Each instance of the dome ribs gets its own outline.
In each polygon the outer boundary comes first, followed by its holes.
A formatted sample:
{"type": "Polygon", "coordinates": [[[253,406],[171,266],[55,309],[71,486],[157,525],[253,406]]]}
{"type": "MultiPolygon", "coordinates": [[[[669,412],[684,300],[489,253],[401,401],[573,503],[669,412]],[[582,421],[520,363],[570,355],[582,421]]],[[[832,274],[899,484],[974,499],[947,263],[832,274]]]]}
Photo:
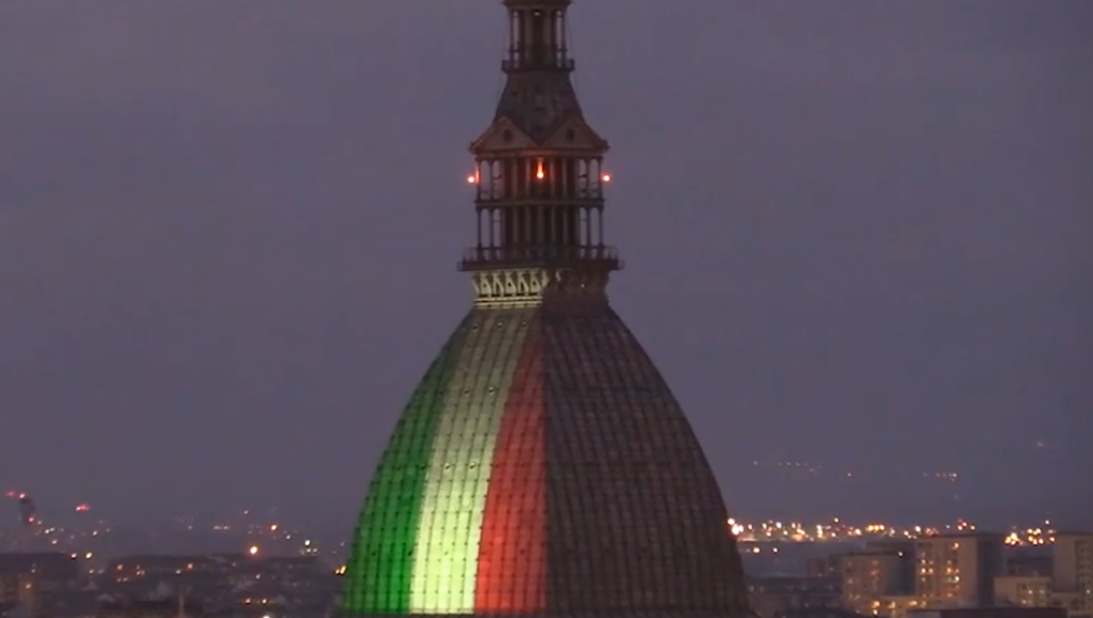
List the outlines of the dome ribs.
{"type": "Polygon", "coordinates": [[[528,330],[519,310],[472,311],[471,329],[451,380],[429,467],[416,542],[420,553],[415,556],[411,600],[411,613],[473,613],[479,548],[492,461],[502,418],[528,330]]]}
{"type": "Polygon", "coordinates": [[[545,461],[543,378],[541,340],[537,316],[532,315],[522,357],[513,381],[497,441],[490,478],[479,550],[475,610],[481,613],[520,613],[545,611],[547,599],[545,461]]]}
{"type": "Polygon", "coordinates": [[[684,617],[736,618],[747,612],[742,573],[718,487],[694,434],[666,383],[618,315],[605,303],[547,302],[533,307],[474,307],[426,374],[397,427],[370,489],[349,564],[345,610],[353,616],[401,615],[572,616],[671,610],[684,617]]]}
{"type": "Polygon", "coordinates": [[[468,333],[469,316],[456,330],[428,370],[411,397],[373,477],[354,537],[347,570],[359,575],[346,579],[345,606],[363,612],[386,614],[404,614],[410,611],[410,597],[418,527],[422,511],[427,470],[449,384],[468,333]]]}

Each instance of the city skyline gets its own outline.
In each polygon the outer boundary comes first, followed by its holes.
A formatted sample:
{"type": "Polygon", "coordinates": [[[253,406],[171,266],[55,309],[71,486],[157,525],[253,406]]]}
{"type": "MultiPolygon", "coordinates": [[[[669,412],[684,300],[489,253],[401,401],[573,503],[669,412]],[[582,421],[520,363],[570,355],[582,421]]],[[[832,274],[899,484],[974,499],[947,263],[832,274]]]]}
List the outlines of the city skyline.
{"type": "MultiPolygon", "coordinates": [[[[696,0],[693,13],[672,22],[660,3],[577,2],[577,85],[590,120],[613,138],[610,232],[631,266],[611,283],[612,299],[672,384],[712,463],[731,513],[829,507],[830,487],[808,476],[788,496],[757,480],[757,462],[794,462],[871,480],[855,499],[898,513],[905,490],[893,478],[954,472],[974,486],[963,498],[966,515],[1079,517],[1089,512],[1079,470],[1090,468],[1090,355],[1088,207],[1093,187],[1079,162],[1093,151],[1093,79],[1078,69],[1093,58],[1093,9],[1073,3],[993,2],[990,10],[894,2],[750,7],[696,0]],[[648,46],[626,47],[639,32],[648,46]]],[[[466,148],[496,96],[496,73],[460,68],[491,66],[502,54],[493,2],[471,9],[431,0],[436,21],[417,19],[420,9],[348,2],[200,5],[190,10],[133,3],[63,9],[23,2],[0,7],[0,23],[17,24],[0,48],[0,73],[16,85],[0,109],[0,280],[9,299],[0,305],[4,382],[0,403],[15,430],[0,433],[0,489],[26,489],[45,505],[52,494],[98,503],[117,512],[163,514],[187,505],[274,502],[290,513],[322,509],[351,520],[383,444],[412,387],[471,295],[469,280],[453,268],[461,248],[473,238],[466,148]]]]}

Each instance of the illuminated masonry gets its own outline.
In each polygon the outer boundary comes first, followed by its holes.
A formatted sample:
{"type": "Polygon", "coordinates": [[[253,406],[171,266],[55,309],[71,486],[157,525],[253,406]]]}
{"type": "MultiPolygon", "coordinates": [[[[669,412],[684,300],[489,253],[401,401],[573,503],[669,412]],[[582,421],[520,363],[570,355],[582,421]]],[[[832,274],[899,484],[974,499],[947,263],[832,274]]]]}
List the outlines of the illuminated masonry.
{"type": "Polygon", "coordinates": [[[730,618],[749,614],[740,561],[717,484],[677,402],[643,349],[609,305],[605,291],[609,274],[622,266],[613,248],[603,245],[604,186],[610,179],[600,167],[608,145],[586,124],[573,89],[565,37],[567,0],[504,0],[511,19],[509,54],[502,65],[508,79],[492,126],[471,147],[478,164],[468,181],[476,191],[479,237],[460,264],[474,276],[476,302],[424,376],[401,417],[371,483],[347,565],[344,613],[356,616],[421,614],[682,616],[730,618]]]}

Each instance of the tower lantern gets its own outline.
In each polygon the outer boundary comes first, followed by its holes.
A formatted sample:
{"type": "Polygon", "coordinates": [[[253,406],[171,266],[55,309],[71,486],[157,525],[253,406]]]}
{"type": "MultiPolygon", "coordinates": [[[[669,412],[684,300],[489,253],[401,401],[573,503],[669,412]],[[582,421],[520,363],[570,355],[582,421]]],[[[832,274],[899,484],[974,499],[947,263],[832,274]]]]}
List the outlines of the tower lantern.
{"type": "Polygon", "coordinates": [[[623,267],[615,249],[605,243],[604,209],[605,185],[609,176],[604,172],[603,159],[610,146],[586,122],[569,76],[575,64],[568,56],[566,37],[566,13],[571,0],[504,0],[511,28],[508,55],[501,65],[507,77],[491,126],[470,147],[477,163],[470,183],[474,185],[477,217],[475,246],[467,251],[460,267],[474,273],[479,304],[533,301],[552,291],[575,290],[590,298],[601,295],[610,272],[623,267]]]}

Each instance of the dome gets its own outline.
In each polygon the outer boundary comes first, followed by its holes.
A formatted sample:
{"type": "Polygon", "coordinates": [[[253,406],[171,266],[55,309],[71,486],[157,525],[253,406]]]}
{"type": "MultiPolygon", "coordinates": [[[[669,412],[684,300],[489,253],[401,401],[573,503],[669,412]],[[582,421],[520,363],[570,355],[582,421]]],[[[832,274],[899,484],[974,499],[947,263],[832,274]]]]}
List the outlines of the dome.
{"type": "Polygon", "coordinates": [[[357,527],[347,567],[344,610],[351,615],[457,614],[640,615],[740,616],[748,613],[741,565],[718,486],[696,438],[672,393],[636,339],[606,302],[547,302],[524,307],[476,306],[457,327],[413,393],[374,474],[357,527]]]}

